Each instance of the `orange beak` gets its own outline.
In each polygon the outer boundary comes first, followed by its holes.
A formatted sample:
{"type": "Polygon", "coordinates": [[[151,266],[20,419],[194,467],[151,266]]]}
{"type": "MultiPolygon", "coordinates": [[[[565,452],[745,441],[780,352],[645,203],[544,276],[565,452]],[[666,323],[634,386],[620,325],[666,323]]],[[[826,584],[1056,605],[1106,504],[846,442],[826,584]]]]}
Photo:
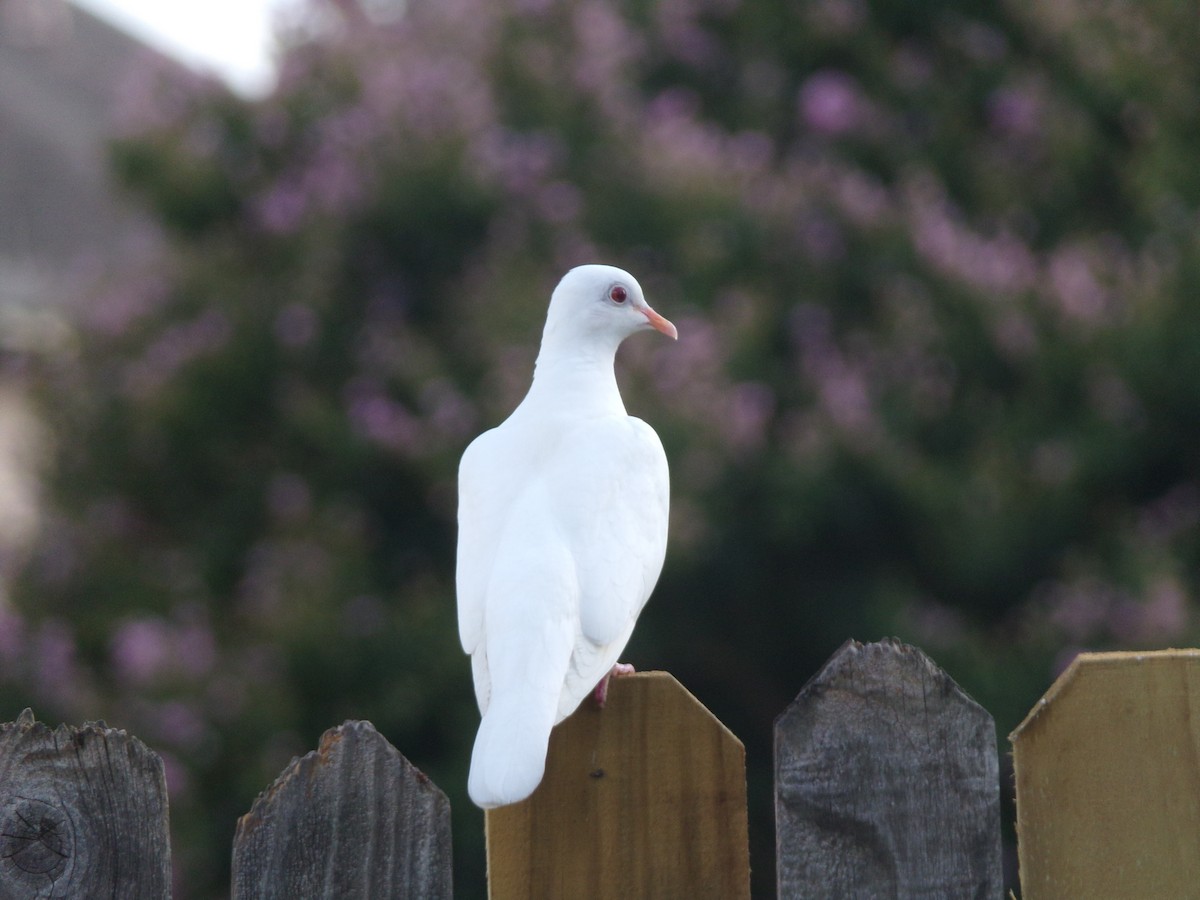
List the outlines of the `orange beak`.
{"type": "Polygon", "coordinates": [[[678,333],[676,327],[668,320],[656,312],[648,306],[638,309],[647,319],[653,328],[674,340],[678,340],[678,333]]]}

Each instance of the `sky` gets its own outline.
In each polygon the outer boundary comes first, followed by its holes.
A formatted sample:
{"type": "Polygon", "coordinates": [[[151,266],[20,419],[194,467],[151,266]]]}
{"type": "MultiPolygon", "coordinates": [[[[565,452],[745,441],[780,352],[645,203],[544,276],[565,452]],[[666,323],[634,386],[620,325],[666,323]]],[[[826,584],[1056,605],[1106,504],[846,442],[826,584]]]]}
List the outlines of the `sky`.
{"type": "Polygon", "coordinates": [[[253,96],[265,93],[273,83],[274,69],[272,58],[271,24],[275,15],[297,5],[297,0],[71,0],[76,4],[193,67],[218,74],[241,93],[253,96]]]}

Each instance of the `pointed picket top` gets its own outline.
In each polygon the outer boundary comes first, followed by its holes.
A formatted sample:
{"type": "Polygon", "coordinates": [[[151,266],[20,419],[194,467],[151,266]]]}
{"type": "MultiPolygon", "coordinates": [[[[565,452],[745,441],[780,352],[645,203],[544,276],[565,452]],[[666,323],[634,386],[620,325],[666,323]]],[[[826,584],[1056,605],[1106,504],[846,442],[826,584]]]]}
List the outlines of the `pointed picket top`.
{"type": "Polygon", "coordinates": [[[1011,735],[1016,780],[1018,848],[1023,896],[1028,900],[1073,896],[1183,897],[1193,895],[1200,880],[1200,719],[1200,649],[1143,652],[1086,653],[1078,655],[1011,735]]]}
{"type": "Polygon", "coordinates": [[[99,722],[54,728],[36,721],[31,710],[25,709],[15,722],[0,725],[0,897],[169,897],[171,873],[167,793],[162,759],[135,737],[99,722]]]}
{"type": "Polygon", "coordinates": [[[918,649],[891,640],[867,645],[849,640],[807,684],[775,723],[777,871],[778,897],[925,896],[1000,897],[1002,892],[998,763],[994,723],[989,714],[918,649]]]}
{"type": "Polygon", "coordinates": [[[450,811],[446,796],[367,722],[357,720],[325,732],[317,750],[293,761],[238,822],[233,852],[233,897],[237,900],[254,898],[359,900],[388,897],[451,898],[451,862],[450,811]]]}
{"type": "Polygon", "coordinates": [[[610,683],[607,706],[601,711],[590,698],[552,732],[545,776],[537,791],[524,802],[486,812],[489,895],[492,900],[535,897],[608,898],[749,898],[749,868],[744,747],[738,739],[668,673],[650,672],[616,678],[610,683]]]}

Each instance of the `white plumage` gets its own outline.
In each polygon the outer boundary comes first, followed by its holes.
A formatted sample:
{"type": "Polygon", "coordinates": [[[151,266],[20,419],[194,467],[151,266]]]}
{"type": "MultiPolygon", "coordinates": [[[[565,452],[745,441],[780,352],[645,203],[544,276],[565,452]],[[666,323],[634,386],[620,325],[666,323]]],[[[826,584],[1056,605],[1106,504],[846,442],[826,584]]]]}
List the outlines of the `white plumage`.
{"type": "Polygon", "coordinates": [[[464,453],[459,470],[458,610],[461,645],[471,655],[476,694],[482,719],[473,750],[468,786],[472,801],[485,809],[516,802],[530,795],[542,779],[550,730],[579,704],[613,668],[661,571],[666,547],[669,494],[668,464],[660,441],[648,424],[627,414],[615,381],[614,356],[621,341],[636,331],[653,328],[675,339],[675,327],[647,306],[640,287],[631,275],[611,266],[589,265],[570,270],[553,292],[530,391],[506,421],[476,438],[464,453]]]}

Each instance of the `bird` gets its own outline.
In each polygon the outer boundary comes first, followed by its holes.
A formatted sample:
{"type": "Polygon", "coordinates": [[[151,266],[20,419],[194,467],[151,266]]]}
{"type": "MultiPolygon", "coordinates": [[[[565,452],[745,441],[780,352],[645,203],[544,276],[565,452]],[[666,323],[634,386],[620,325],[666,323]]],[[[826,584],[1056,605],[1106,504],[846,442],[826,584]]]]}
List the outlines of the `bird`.
{"type": "Polygon", "coordinates": [[[530,389],[507,419],[476,437],[465,450],[459,464],[458,534],[456,580],[459,637],[469,656],[481,719],[471,756],[467,790],[474,804],[488,810],[530,797],[543,778],[550,732],[594,691],[602,706],[610,673],[633,670],[617,662],[662,571],[667,543],[670,474],[662,442],[649,424],[627,413],[614,374],[618,346],[633,333],[653,329],[676,341],[677,328],[648,305],[638,281],[619,267],[592,264],[570,269],[552,292],[530,389]]]}

